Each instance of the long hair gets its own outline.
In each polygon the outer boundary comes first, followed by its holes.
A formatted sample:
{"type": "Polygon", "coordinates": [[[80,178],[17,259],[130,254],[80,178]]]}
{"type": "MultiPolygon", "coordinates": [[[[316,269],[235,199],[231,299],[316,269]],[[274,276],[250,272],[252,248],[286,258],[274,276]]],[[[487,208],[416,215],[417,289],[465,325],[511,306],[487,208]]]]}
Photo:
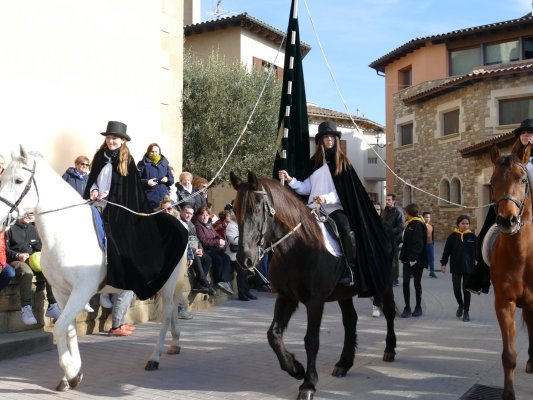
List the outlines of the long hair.
{"type": "Polygon", "coordinates": [[[151,150],[152,152],[153,147],[158,147],[160,156],[162,152],[162,151],[160,146],[156,143],[151,143],[147,148],[147,150],[145,154],[145,156],[149,157],[151,150]]]}
{"type": "MultiPolygon", "coordinates": [[[[127,146],[125,141],[121,146],[119,152],[118,172],[123,176],[128,176],[128,166],[130,159],[130,152],[127,146]]],[[[100,147],[97,152],[104,151],[108,149],[105,139],[103,143],[100,147]]],[[[91,167],[92,169],[92,164],[91,167]]]]}
{"type": "MultiPolygon", "coordinates": [[[[350,162],[346,155],[344,154],[339,145],[339,138],[335,136],[335,143],[333,147],[334,153],[333,160],[335,164],[335,168],[334,175],[337,176],[342,173],[342,171],[348,168],[350,164],[350,162]]],[[[325,163],[325,152],[323,142],[324,138],[322,137],[315,153],[312,158],[313,160],[314,169],[317,169],[325,163]]]]}

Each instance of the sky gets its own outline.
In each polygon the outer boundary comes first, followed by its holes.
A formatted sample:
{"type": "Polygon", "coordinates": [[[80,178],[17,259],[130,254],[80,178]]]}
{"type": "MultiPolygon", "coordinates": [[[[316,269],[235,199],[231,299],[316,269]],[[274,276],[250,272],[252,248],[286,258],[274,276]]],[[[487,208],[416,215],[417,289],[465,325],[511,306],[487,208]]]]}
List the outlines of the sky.
{"type": "MultiPolygon", "coordinates": [[[[298,13],[301,40],[313,48],[303,61],[307,101],[337,111],[350,113],[368,118],[380,124],[385,124],[385,78],[377,75],[375,70],[367,66],[372,62],[413,39],[522,17],[532,11],[532,0],[319,0],[299,0],[298,13]],[[319,43],[321,42],[325,55],[324,59],[319,43]]],[[[223,16],[230,16],[244,12],[286,33],[289,19],[291,0],[222,0],[219,6],[223,16]]],[[[201,0],[201,21],[214,19],[217,0],[201,0]]]]}

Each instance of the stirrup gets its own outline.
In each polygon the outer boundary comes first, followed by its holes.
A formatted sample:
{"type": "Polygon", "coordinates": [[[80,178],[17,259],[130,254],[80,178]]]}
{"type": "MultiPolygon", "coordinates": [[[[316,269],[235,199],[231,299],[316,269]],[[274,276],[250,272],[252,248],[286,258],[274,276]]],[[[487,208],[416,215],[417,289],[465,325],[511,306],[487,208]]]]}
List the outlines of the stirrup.
{"type": "Polygon", "coordinates": [[[340,284],[344,286],[352,286],[355,284],[354,277],[352,269],[348,266],[344,270],[343,274],[338,282],[340,284]]]}

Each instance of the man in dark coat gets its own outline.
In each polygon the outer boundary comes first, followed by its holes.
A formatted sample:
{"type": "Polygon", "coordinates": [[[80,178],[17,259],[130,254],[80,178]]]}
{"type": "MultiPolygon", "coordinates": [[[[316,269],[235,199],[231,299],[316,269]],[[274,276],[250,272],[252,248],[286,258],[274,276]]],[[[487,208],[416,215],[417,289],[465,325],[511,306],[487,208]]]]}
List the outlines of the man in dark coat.
{"type": "Polygon", "coordinates": [[[111,164],[111,182],[108,194],[102,199],[121,205],[122,207],[104,202],[102,213],[107,242],[107,261],[108,265],[107,284],[117,288],[134,291],[140,299],[146,299],[153,296],[166,282],[184,253],[188,239],[188,232],[177,219],[165,213],[148,216],[135,214],[152,212],[146,197],[134,160],[130,155],[125,142],[131,140],[126,131],[126,125],[116,121],[110,121],[106,131],[101,134],[106,136],[106,140],[94,156],[84,198],[91,198],[92,192],[98,191],[97,180],[106,165],[111,164]],[[127,174],[123,175],[119,170],[119,163],[127,163],[127,174]],[[117,137],[123,143],[117,148],[110,148],[111,140],[117,141],[117,137]]]}

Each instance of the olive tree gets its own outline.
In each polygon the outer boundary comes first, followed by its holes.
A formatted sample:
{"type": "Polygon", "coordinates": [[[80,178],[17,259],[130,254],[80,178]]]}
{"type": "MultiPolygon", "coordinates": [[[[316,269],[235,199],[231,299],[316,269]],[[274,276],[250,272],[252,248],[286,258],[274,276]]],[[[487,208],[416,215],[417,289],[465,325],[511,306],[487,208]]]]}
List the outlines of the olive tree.
{"type": "MultiPolygon", "coordinates": [[[[183,165],[185,170],[209,179],[213,177],[225,160],[244,127],[261,92],[268,74],[264,70],[248,72],[244,65],[238,62],[229,63],[214,53],[207,61],[202,61],[187,52],[184,57],[184,70],[183,105],[182,109],[184,141],[183,165]]],[[[270,176],[275,154],[275,144],[281,85],[273,72],[268,79],[264,93],[253,115],[247,130],[216,182],[226,181],[231,170],[243,175],[249,169],[261,176],[270,176]]]]}

